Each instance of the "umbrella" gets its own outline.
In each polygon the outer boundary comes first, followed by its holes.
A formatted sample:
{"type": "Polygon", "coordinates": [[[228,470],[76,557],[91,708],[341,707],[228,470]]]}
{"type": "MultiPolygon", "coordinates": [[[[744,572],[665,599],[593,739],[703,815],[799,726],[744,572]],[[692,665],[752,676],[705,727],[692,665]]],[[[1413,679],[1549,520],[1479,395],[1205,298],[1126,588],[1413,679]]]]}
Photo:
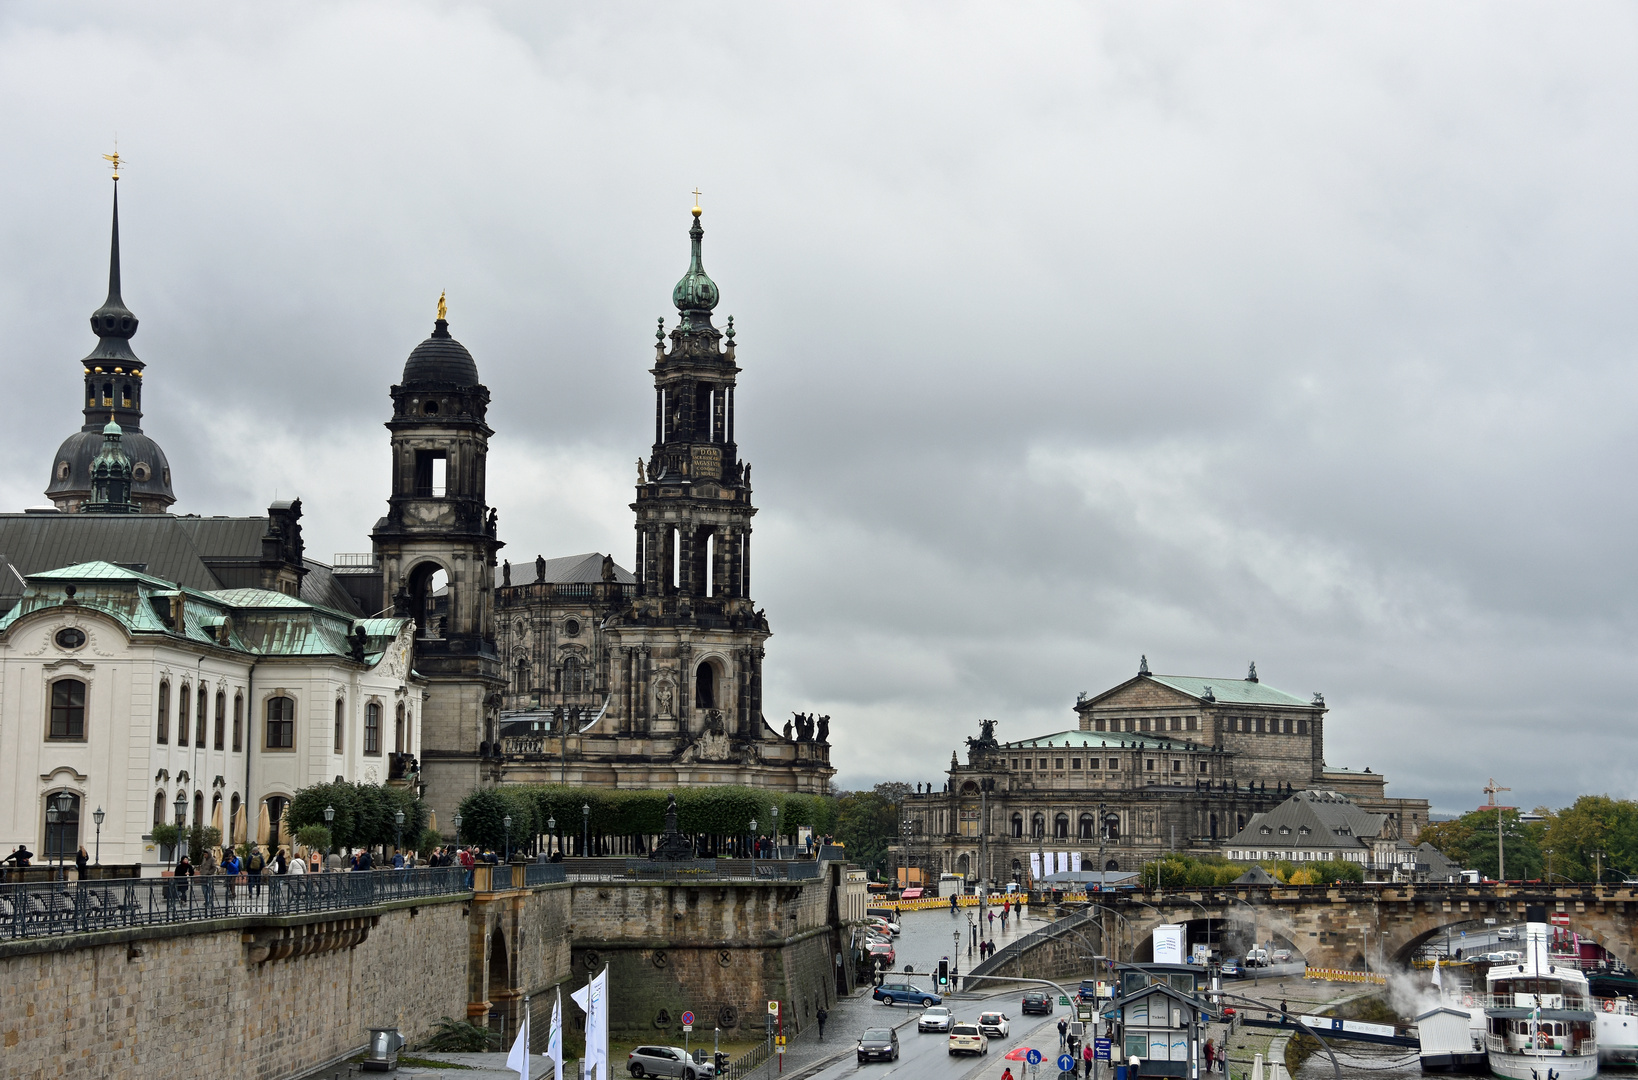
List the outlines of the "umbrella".
{"type": "Polygon", "coordinates": [[[1018,1061],[1025,1061],[1029,1048],[1025,1046],[1020,1046],[1014,1048],[1004,1055],[1003,1060],[1018,1061]]]}

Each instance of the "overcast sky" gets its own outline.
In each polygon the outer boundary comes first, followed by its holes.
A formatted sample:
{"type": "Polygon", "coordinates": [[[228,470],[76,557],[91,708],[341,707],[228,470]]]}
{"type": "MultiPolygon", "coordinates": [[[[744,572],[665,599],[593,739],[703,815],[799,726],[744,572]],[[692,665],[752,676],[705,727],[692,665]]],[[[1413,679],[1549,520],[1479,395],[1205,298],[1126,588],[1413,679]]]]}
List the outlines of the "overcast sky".
{"type": "Polygon", "coordinates": [[[120,139],[125,298],[142,322],[133,347],[148,365],[145,429],[169,451],[180,512],[247,514],[299,494],[310,552],[361,551],[386,499],[388,390],[447,288],[452,332],[470,348],[493,395],[489,491],[513,562],[600,549],[630,565],[633,464],[652,440],[652,332],[686,263],[691,188],[704,191],[705,262],[739,331],[738,438],[757,480],[756,596],[770,614],[766,710],[776,727],[791,710],[831,713],[840,784],[934,779],[982,716],[1007,740],[1072,728],[1074,697],[1130,678],[1144,653],[1158,672],[1241,678],[1252,659],[1268,685],[1328,699],[1328,763],[1388,773],[1391,794],[1429,797],[1440,812],[1472,808],[1492,775],[1523,805],[1563,805],[1583,791],[1638,796],[1634,457],[1638,334],[1638,11],[1600,4],[459,4],[455,3],[0,5],[0,352],[9,406],[0,433],[0,507],[41,504],[55,445],[75,428],[88,315],[104,298],[109,181],[101,158],[120,139]]]}

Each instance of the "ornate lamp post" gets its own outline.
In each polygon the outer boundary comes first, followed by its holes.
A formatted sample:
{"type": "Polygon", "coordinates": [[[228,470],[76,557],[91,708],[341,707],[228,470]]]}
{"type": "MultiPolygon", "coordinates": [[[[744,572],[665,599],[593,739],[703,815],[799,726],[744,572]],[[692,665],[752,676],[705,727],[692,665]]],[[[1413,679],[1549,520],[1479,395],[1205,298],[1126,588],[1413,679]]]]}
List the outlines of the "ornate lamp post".
{"type": "MultiPolygon", "coordinates": [[[[557,824],[554,816],[550,816],[547,823],[548,837],[555,837],[557,824]]],[[[561,846],[559,843],[558,850],[561,851],[561,846]]]]}
{"type": "Polygon", "coordinates": [[[192,854],[187,851],[186,833],[184,828],[186,821],[187,799],[185,793],[179,789],[174,805],[176,817],[176,823],[181,833],[178,839],[178,850],[177,854],[178,860],[185,854],[192,854]]]}
{"type": "Polygon", "coordinates": [[[510,863],[510,847],[509,834],[512,821],[512,817],[508,814],[503,817],[505,863],[510,863]]]}
{"type": "Polygon", "coordinates": [[[589,803],[583,803],[582,811],[583,815],[583,834],[582,857],[589,857],[589,820],[590,810],[589,803]]]}
{"type": "Polygon", "coordinates": [[[770,809],[772,819],[771,832],[774,848],[774,856],[776,859],[780,857],[780,844],[778,824],[779,809],[777,805],[772,805],[770,809]]]}
{"type": "Polygon", "coordinates": [[[60,849],[55,853],[58,858],[60,876],[61,837],[57,827],[60,823],[62,816],[57,804],[57,800],[55,796],[46,799],[46,814],[48,847],[54,835],[56,839],[56,846],[60,849]]]}
{"type": "Polygon", "coordinates": [[[406,817],[405,813],[400,809],[394,814],[395,826],[395,847],[398,853],[402,853],[402,832],[406,817]]]}
{"type": "Polygon", "coordinates": [[[96,827],[96,865],[100,865],[100,829],[105,819],[105,812],[100,806],[93,812],[93,817],[96,827]]]}
{"type": "Polygon", "coordinates": [[[757,843],[757,832],[758,824],[755,818],[749,820],[750,840],[750,856],[753,878],[755,875],[754,865],[757,843]]]}
{"type": "Polygon", "coordinates": [[[453,815],[452,822],[455,833],[456,842],[459,843],[460,837],[460,831],[462,823],[462,817],[458,812],[453,815]]]}
{"type": "MultiPolygon", "coordinates": [[[[327,833],[331,830],[335,816],[335,811],[333,806],[327,805],[323,813],[326,825],[327,833]]],[[[326,871],[330,870],[329,859],[333,849],[333,832],[330,834],[331,840],[326,846],[325,854],[326,858],[325,867],[326,871]]]]}

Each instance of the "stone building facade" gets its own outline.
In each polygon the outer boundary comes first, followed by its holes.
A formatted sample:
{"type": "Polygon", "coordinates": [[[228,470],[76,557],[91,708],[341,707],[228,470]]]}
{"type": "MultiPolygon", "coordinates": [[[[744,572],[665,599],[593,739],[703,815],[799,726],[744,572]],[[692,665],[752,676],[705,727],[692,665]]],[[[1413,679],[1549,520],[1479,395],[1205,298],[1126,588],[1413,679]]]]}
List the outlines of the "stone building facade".
{"type": "Polygon", "coordinates": [[[504,567],[496,598],[503,663],[510,678],[501,744],[502,779],[643,788],[735,783],[798,792],[827,792],[830,779],[828,719],[800,717],[777,732],[764,718],[762,668],[770,624],[751,598],[752,468],[740,456],[735,431],[738,366],[732,317],[721,330],[711,321],[720,291],[704,271],[698,206],[690,232],[690,266],[672,293],[680,318],[669,334],[659,327],[654,361],[655,431],[650,454],[637,463],[635,573],[627,573],[606,555],[537,562],[535,582],[513,585],[511,567],[504,567]]]}
{"type": "MultiPolygon", "coordinates": [[[[966,764],[953,752],[943,791],[919,791],[906,800],[907,841],[900,856],[929,868],[995,881],[1028,880],[1031,853],[1075,853],[1084,869],[1133,870],[1164,853],[1214,854],[1255,815],[1273,809],[1294,791],[1326,784],[1323,737],[1327,708],[1321,694],[1303,698],[1262,683],[1253,664],[1244,680],[1151,674],[1145,659],[1137,676],[1095,696],[1082,695],[1075,704],[1076,728],[1007,742],[996,739],[991,721],[969,742],[966,764]]],[[[1391,829],[1411,841],[1428,818],[1426,800],[1388,800],[1379,785],[1360,802],[1365,809],[1391,816],[1391,829]]]]}

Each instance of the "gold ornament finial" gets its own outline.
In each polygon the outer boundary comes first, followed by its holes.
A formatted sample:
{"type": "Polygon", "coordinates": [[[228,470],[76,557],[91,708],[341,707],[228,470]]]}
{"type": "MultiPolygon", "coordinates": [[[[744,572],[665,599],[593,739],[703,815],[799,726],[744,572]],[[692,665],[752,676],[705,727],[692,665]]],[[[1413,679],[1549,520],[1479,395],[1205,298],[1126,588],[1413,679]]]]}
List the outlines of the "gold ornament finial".
{"type": "Polygon", "coordinates": [[[102,155],[104,160],[110,162],[112,170],[112,177],[116,184],[120,176],[119,171],[121,167],[123,160],[117,149],[117,135],[115,141],[115,151],[111,154],[102,155]]]}
{"type": "Polygon", "coordinates": [[[695,198],[695,204],[692,209],[692,214],[697,218],[702,214],[702,210],[699,204],[699,199],[702,192],[696,187],[692,193],[695,198]]]}
{"type": "Polygon", "coordinates": [[[445,296],[445,292],[441,291],[439,300],[437,306],[437,319],[441,321],[447,321],[447,308],[445,296]]]}

